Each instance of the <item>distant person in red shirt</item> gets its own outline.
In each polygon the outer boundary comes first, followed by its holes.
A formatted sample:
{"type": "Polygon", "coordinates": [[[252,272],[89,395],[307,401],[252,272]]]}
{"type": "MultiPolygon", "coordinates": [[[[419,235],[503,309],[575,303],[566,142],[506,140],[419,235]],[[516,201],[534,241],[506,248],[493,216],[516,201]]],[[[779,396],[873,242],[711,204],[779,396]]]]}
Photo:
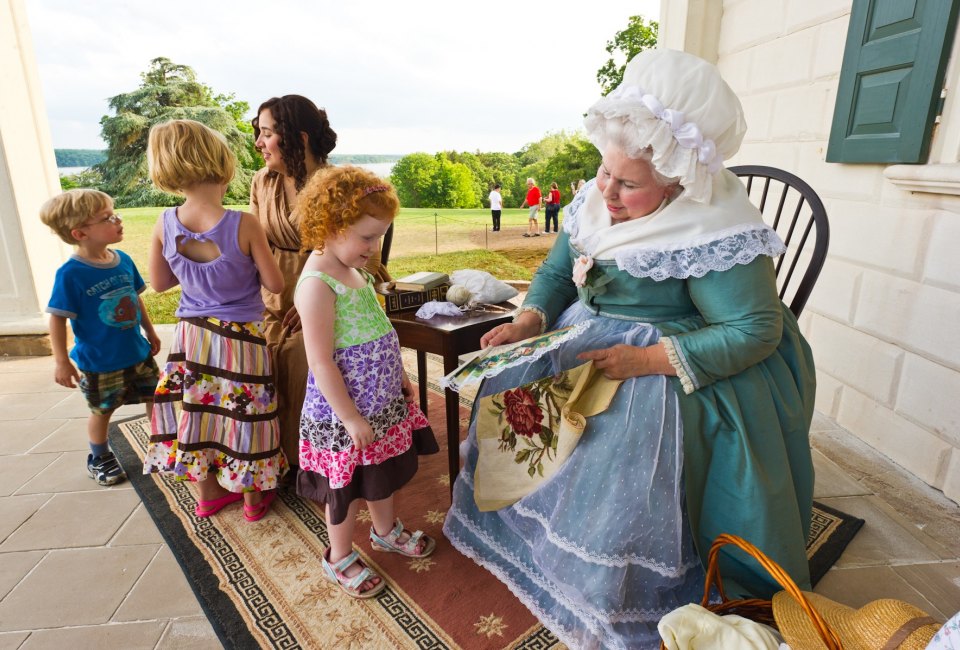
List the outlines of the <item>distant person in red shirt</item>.
{"type": "Polygon", "coordinates": [[[544,232],[550,234],[551,217],[553,224],[553,231],[556,235],[558,231],[558,218],[560,207],[561,196],[556,182],[552,182],[550,190],[547,195],[545,203],[545,225],[544,232]]]}
{"type": "Polygon", "coordinates": [[[541,196],[541,192],[533,178],[526,179],[527,191],[526,197],[521,207],[529,207],[529,213],[528,232],[523,235],[525,237],[531,237],[540,236],[537,216],[540,208],[541,196]]]}

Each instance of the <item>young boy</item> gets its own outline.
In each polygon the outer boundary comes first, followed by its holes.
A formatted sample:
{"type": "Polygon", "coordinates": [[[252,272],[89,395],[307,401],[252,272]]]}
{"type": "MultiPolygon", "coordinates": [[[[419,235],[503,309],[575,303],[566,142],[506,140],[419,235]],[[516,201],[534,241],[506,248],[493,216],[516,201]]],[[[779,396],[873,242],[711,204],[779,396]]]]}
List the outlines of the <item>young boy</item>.
{"type": "Polygon", "coordinates": [[[41,208],[40,217],[62,240],[77,247],[76,253],[57,271],[52,296],[46,310],[50,315],[50,336],[56,363],[55,382],[73,389],[77,381],[91,411],[87,427],[91,452],[87,459],[88,474],[101,485],[108,486],[124,480],[127,476],[108,446],[107,433],[110,416],[116,408],[126,404],[145,403],[149,418],[159,372],[153,357],[159,350],[160,342],[139,295],[146,287],[131,257],[108,246],[122,241],[123,230],[120,216],[113,213],[113,201],[109,195],[95,190],[77,189],[65,192],[47,201],[41,208]],[[76,342],[68,358],[66,346],[66,321],[69,317],[76,342]]]}

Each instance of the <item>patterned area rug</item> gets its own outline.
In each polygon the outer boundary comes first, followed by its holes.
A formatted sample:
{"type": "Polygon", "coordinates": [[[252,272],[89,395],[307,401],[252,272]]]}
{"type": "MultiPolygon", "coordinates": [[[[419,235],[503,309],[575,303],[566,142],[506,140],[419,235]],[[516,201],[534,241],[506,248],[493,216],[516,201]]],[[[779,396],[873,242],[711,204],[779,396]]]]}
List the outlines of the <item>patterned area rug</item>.
{"type": "MultiPolygon", "coordinates": [[[[418,475],[397,497],[397,513],[408,527],[421,529],[438,539],[438,548],[430,558],[412,559],[372,551],[366,538],[370,523],[369,513],[362,508],[354,544],[366,563],[386,578],[389,586],[375,598],[361,601],[349,598],[322,577],[319,562],[328,540],[321,507],[297,496],[292,488],[282,490],[269,515],[257,523],[244,522],[240,504],[231,505],[213,518],[203,519],[194,516],[195,490],[169,476],[140,474],[150,426],[144,417],[111,425],[111,443],[137,491],[180,564],[221,641],[228,648],[399,648],[526,649],[563,647],[496,578],[453,549],[440,533],[449,499],[442,397],[436,384],[430,383],[430,416],[442,453],[422,458],[418,475]]],[[[863,522],[816,503],[813,531],[808,546],[814,582],[830,568],[863,522]]],[[[470,415],[464,398],[460,415],[464,419],[470,415]]]]}

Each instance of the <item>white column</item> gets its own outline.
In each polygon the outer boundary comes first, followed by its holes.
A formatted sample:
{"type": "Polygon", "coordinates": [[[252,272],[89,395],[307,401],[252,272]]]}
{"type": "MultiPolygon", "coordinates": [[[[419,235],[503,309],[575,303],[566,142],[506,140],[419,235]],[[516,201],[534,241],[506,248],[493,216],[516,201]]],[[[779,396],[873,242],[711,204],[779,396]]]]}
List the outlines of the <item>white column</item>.
{"type": "Polygon", "coordinates": [[[40,222],[38,212],[42,203],[60,191],[60,187],[47,117],[23,0],[0,0],[0,93],[0,352],[4,349],[4,338],[13,336],[46,334],[46,321],[43,311],[50,294],[56,270],[70,252],[70,247],[63,243],[40,222]]]}
{"type": "Polygon", "coordinates": [[[684,51],[698,56],[712,63],[716,63],[718,59],[718,50],[723,4],[723,0],[661,0],[658,40],[658,47],[684,51]]]}

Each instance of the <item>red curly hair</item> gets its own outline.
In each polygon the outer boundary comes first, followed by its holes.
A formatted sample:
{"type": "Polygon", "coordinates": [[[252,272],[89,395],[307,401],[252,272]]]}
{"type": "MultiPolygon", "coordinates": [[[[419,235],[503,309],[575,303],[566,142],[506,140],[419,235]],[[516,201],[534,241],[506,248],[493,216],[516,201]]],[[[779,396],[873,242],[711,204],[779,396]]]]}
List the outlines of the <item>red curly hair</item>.
{"type": "Polygon", "coordinates": [[[322,169],[316,172],[298,195],[298,210],[300,214],[300,233],[302,250],[323,252],[327,241],[338,236],[363,216],[368,215],[382,221],[392,221],[397,215],[400,205],[398,197],[393,186],[371,172],[357,166],[337,166],[322,169]]]}

